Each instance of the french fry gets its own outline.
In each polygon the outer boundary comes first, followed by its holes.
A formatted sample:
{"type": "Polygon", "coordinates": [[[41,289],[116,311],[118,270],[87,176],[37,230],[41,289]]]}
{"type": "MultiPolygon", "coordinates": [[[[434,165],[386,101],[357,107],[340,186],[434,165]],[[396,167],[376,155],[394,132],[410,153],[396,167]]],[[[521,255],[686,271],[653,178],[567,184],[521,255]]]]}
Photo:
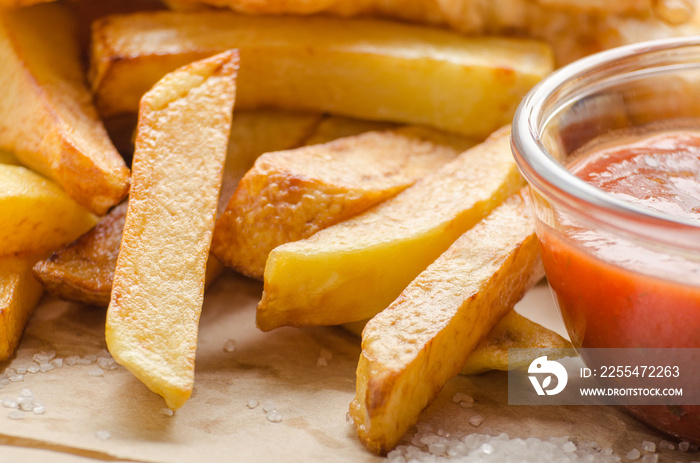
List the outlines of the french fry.
{"type": "Polygon", "coordinates": [[[370,320],[363,331],[362,351],[357,371],[356,396],[349,409],[361,441],[372,451],[383,454],[393,449],[405,433],[418,419],[420,413],[437,395],[447,381],[459,373],[469,355],[500,320],[541,276],[540,271],[534,270],[539,264],[538,245],[528,205],[517,193],[456,241],[452,246],[414,280],[389,307],[370,320]]]}
{"type": "Polygon", "coordinates": [[[112,144],[92,104],[92,99],[84,81],[73,19],[63,4],[46,4],[0,13],[0,84],[5,96],[0,99],[0,148],[12,151],[19,161],[54,180],[76,201],[93,212],[101,215],[124,198],[129,188],[129,171],[121,157],[112,144]]]}
{"type": "Polygon", "coordinates": [[[525,39],[471,38],[447,31],[386,21],[321,18],[242,16],[226,11],[194,13],[161,12],[114,16],[97,21],[94,30],[91,68],[92,84],[98,107],[103,115],[134,111],[141,95],[162,75],[182,64],[233,47],[239,48],[244,65],[240,75],[238,108],[271,107],[331,113],[360,118],[427,125],[468,136],[484,137],[510,120],[522,96],[553,67],[551,51],[544,43],[525,39]]]}
{"type": "Polygon", "coordinates": [[[263,297],[258,306],[256,322],[259,328],[266,331],[282,326],[335,325],[370,318],[383,309],[423,270],[443,252],[463,233],[478,222],[507,197],[523,185],[510,151],[509,130],[504,129],[496,133],[485,142],[467,151],[454,160],[423,178],[396,196],[355,217],[314,234],[309,238],[279,246],[270,253],[265,267],[263,297]]]}
{"type": "MultiPolygon", "coordinates": [[[[70,300],[101,306],[109,305],[115,267],[120,245],[127,205],[123,203],[110,211],[94,228],[66,247],[57,251],[47,259],[38,262],[34,268],[35,276],[42,281],[49,293],[70,300]]],[[[266,151],[286,149],[296,147],[320,121],[321,116],[317,115],[291,112],[264,110],[235,112],[233,117],[218,207],[223,209],[244,173],[252,166],[256,157],[266,151]]],[[[208,261],[205,283],[207,287],[222,273],[224,266],[211,254],[208,261]]]]}
{"type": "Polygon", "coordinates": [[[194,366],[199,318],[202,306],[206,265],[215,218],[235,97],[238,56],[234,50],[188,65],[167,75],[146,94],[141,101],[133,169],[133,180],[106,324],[106,339],[109,350],[117,362],[123,365],[152,390],[162,396],[171,409],[179,409],[191,395],[194,379],[194,366]]]}
{"type": "MultiPolygon", "coordinates": [[[[469,356],[460,373],[466,375],[479,374],[491,370],[497,370],[506,371],[510,369],[529,365],[531,359],[509,358],[509,349],[519,348],[524,349],[552,349],[547,353],[549,359],[555,359],[559,350],[572,348],[571,343],[556,333],[530,320],[514,311],[504,316],[488,335],[469,356]]],[[[535,280],[538,275],[534,274],[535,280]]]]}
{"type": "Polygon", "coordinates": [[[33,277],[31,269],[35,262],[42,257],[41,253],[27,253],[0,257],[0,361],[6,361],[13,355],[28,321],[43,293],[42,285],[33,277]]]}
{"type": "Polygon", "coordinates": [[[91,228],[97,221],[95,217],[72,199],[55,183],[21,166],[0,164],[0,230],[0,255],[39,251],[50,251],[65,245],[91,228]]]}
{"type": "Polygon", "coordinates": [[[212,245],[212,252],[225,264],[252,278],[262,279],[266,261],[270,251],[281,244],[306,238],[319,231],[353,216],[395,195],[432,170],[453,159],[472,143],[460,137],[448,140],[440,133],[417,129],[391,132],[371,132],[339,139],[325,144],[263,154],[256,162],[255,166],[245,175],[216,225],[212,245]]]}

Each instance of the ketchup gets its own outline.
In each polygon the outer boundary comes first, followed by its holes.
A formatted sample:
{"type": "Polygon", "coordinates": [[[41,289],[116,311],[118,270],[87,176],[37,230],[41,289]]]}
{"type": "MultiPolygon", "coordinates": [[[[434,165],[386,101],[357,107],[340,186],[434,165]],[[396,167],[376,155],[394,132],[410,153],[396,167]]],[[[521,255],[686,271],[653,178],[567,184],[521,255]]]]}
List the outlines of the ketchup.
{"type": "MultiPolygon", "coordinates": [[[[574,224],[565,224],[564,238],[547,230],[541,230],[542,257],[549,283],[556,297],[574,343],[587,347],[700,347],[700,263],[660,250],[642,248],[632,241],[602,230],[593,230],[574,224]],[[682,282],[665,279],[670,267],[688,277],[682,282]],[[655,273],[649,274],[648,268],[655,268],[655,273]]],[[[618,198],[647,208],[700,223],[700,132],[683,131],[659,133],[595,146],[586,150],[569,166],[569,170],[580,178],[618,198]]]]}
{"type": "MultiPolygon", "coordinates": [[[[537,232],[541,245],[541,253],[549,284],[556,299],[574,345],[597,348],[700,348],[700,262],[697,256],[690,257],[662,247],[642,246],[633,238],[575,221],[566,217],[557,217],[561,225],[559,233],[540,223],[537,232]]],[[[700,132],[679,131],[659,133],[592,145],[576,158],[569,168],[573,174],[621,200],[700,224],[700,132]]],[[[674,435],[700,443],[700,406],[627,406],[628,410],[649,424],[674,435]]]]}

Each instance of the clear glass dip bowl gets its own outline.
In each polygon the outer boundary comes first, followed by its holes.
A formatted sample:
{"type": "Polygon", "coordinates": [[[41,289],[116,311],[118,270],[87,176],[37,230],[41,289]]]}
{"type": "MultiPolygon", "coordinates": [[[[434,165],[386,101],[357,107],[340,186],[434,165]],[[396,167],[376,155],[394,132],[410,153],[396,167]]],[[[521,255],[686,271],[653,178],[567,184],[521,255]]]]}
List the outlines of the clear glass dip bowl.
{"type": "MultiPolygon", "coordinates": [[[[519,107],[513,123],[512,146],[516,161],[531,190],[537,231],[548,281],[573,343],[578,347],[700,348],[700,222],[652,211],[614,197],[576,177],[565,168],[567,160],[585,145],[598,137],[606,136],[613,140],[616,133],[644,133],[665,128],[700,128],[700,37],[648,42],[607,51],[578,61],[557,71],[534,88],[519,107]],[[594,247],[585,240],[598,242],[594,247]]],[[[700,442],[700,406],[689,405],[677,407],[655,406],[628,407],[634,414],[655,427],[685,439],[700,442]]]]}

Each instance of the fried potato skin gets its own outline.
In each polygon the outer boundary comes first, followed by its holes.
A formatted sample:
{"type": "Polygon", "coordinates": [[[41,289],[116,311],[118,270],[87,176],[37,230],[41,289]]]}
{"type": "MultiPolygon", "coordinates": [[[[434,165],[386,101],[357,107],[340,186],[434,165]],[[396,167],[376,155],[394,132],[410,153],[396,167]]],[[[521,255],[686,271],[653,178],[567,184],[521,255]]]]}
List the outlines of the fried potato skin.
{"type": "Polygon", "coordinates": [[[198,326],[203,300],[205,273],[230,130],[239,59],[236,51],[229,51],[188,65],[166,76],[145,95],[141,102],[133,168],[134,177],[106,321],[106,341],[111,354],[147,386],[163,397],[170,408],[177,409],[187,401],[193,389],[198,326]]]}
{"type": "Polygon", "coordinates": [[[437,395],[447,381],[458,373],[475,347],[536,281],[539,274],[533,278],[532,268],[539,264],[539,250],[528,206],[519,195],[515,195],[461,237],[443,254],[411,283],[391,305],[368,322],[363,332],[362,352],[358,366],[356,396],[349,409],[361,441],[373,452],[384,454],[393,449],[405,433],[418,419],[419,414],[437,395]]]}
{"type": "Polygon", "coordinates": [[[6,361],[13,355],[22,335],[24,328],[40,299],[43,293],[43,287],[32,275],[32,267],[37,260],[43,257],[42,253],[27,253],[23,254],[0,256],[0,361],[6,361]]]}
{"type": "Polygon", "coordinates": [[[386,21],[307,17],[244,16],[218,11],[195,13],[160,12],[107,17],[97,22],[94,30],[91,68],[92,84],[98,107],[103,115],[133,111],[140,95],[160,76],[181,64],[234,46],[240,49],[244,66],[241,71],[239,109],[265,107],[324,112],[367,119],[426,125],[464,135],[483,138],[510,120],[522,96],[554,67],[550,46],[538,41],[489,37],[466,37],[449,31],[386,21]]]}
{"type": "Polygon", "coordinates": [[[370,132],[333,141],[326,144],[309,146],[293,150],[267,153],[258,158],[253,168],[245,175],[216,225],[211,251],[227,265],[252,278],[262,279],[266,260],[271,250],[280,245],[308,237],[319,231],[349,218],[395,195],[432,170],[453,159],[470,144],[465,140],[454,141],[452,147],[437,135],[426,132],[370,132]]]}
{"type": "Polygon", "coordinates": [[[259,328],[266,331],[282,326],[304,326],[335,325],[369,318],[390,304],[411,281],[443,252],[465,231],[478,222],[503,200],[521,187],[524,182],[513,161],[509,141],[509,129],[499,131],[483,143],[467,151],[451,162],[432,172],[396,196],[350,219],[323,230],[306,239],[281,245],[271,252],[265,267],[263,296],[257,310],[256,322],[259,328]]]}
{"type": "Polygon", "coordinates": [[[73,199],[100,216],[124,198],[129,188],[129,170],[110,140],[92,103],[92,97],[85,83],[72,16],[63,4],[44,4],[13,11],[0,12],[0,81],[5,96],[0,101],[0,147],[13,152],[19,161],[59,183],[73,199]]]}

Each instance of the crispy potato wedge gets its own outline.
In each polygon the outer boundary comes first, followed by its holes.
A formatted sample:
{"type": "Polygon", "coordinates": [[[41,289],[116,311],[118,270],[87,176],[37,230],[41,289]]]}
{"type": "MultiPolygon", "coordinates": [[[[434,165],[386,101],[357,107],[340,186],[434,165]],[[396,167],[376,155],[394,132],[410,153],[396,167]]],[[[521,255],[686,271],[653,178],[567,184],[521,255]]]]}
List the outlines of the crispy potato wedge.
{"type": "MultiPolygon", "coordinates": [[[[113,209],[92,229],[68,246],[56,252],[48,258],[37,263],[34,268],[35,275],[43,282],[49,293],[71,300],[106,307],[110,301],[112,282],[118,256],[127,206],[123,203],[113,209]]],[[[233,117],[219,203],[220,209],[227,205],[223,198],[230,197],[240,179],[253,164],[256,157],[266,151],[291,148],[300,145],[302,141],[321,119],[320,115],[268,110],[235,112],[233,117]]],[[[205,286],[210,284],[224,271],[224,265],[211,254],[207,262],[205,286]]]]}
{"type": "Polygon", "coordinates": [[[478,222],[507,197],[523,185],[510,151],[509,130],[504,129],[496,133],[485,142],[467,151],[451,162],[426,176],[396,196],[355,217],[321,231],[306,239],[279,246],[270,253],[265,267],[263,296],[258,306],[256,322],[259,328],[266,331],[282,326],[335,325],[370,318],[391,303],[410,282],[443,252],[463,233],[478,222]]]}
{"type": "Polygon", "coordinates": [[[33,277],[31,269],[35,262],[44,256],[40,253],[29,253],[4,256],[0,257],[0,361],[6,361],[13,355],[28,321],[43,293],[43,286],[33,277]]]}
{"type": "Polygon", "coordinates": [[[21,166],[0,164],[0,230],[0,255],[38,251],[49,251],[60,247],[70,242],[91,228],[97,222],[97,218],[73,200],[55,183],[21,166]]]}
{"type": "Polygon", "coordinates": [[[60,4],[47,4],[0,13],[0,85],[5,95],[0,100],[0,148],[12,151],[20,162],[53,179],[76,201],[96,214],[103,214],[126,196],[129,186],[129,171],[120,155],[112,144],[92,104],[92,98],[85,84],[73,20],[66,7],[60,4]]]}
{"type": "Polygon", "coordinates": [[[194,366],[199,318],[203,300],[205,272],[222,178],[236,89],[238,54],[233,50],[188,65],[167,75],[146,94],[141,101],[133,169],[133,180],[106,324],[106,344],[117,362],[123,365],[152,390],[162,396],[171,409],[178,409],[191,395],[194,379],[194,366]]]}
{"type": "Polygon", "coordinates": [[[370,320],[363,331],[362,351],[357,371],[356,396],[349,409],[361,441],[372,451],[383,454],[393,449],[408,429],[415,424],[421,412],[437,395],[447,381],[458,373],[478,344],[541,276],[540,271],[534,270],[539,264],[539,250],[528,205],[517,193],[461,237],[443,254],[414,280],[389,307],[370,320]]]}
{"type": "Polygon", "coordinates": [[[240,76],[238,108],[271,107],[331,113],[359,118],[427,125],[468,136],[484,137],[510,120],[522,96],[553,67],[551,51],[545,43],[525,39],[471,38],[443,30],[378,20],[346,20],[334,18],[253,17],[218,11],[195,13],[160,12],[108,17],[98,21],[94,28],[91,70],[93,90],[102,115],[134,111],[140,96],[163,74],[184,63],[232,47],[240,49],[243,65],[240,76]]]}
{"type": "Polygon", "coordinates": [[[262,279],[266,261],[270,251],[281,244],[309,237],[318,231],[347,219],[397,194],[434,169],[452,160],[473,143],[460,137],[448,140],[440,133],[418,129],[412,130],[373,132],[342,138],[325,144],[308,146],[292,150],[267,153],[258,158],[253,168],[245,175],[216,225],[211,250],[223,263],[252,278],[262,279]]]}
{"type": "Polygon", "coordinates": [[[557,357],[556,353],[563,349],[568,349],[573,347],[570,342],[554,332],[530,320],[514,311],[511,311],[502,319],[498,323],[469,356],[460,373],[467,375],[479,374],[491,370],[497,370],[506,371],[510,369],[529,365],[531,359],[525,359],[509,358],[508,349],[523,348],[552,349],[547,358],[552,359],[557,357]]]}

